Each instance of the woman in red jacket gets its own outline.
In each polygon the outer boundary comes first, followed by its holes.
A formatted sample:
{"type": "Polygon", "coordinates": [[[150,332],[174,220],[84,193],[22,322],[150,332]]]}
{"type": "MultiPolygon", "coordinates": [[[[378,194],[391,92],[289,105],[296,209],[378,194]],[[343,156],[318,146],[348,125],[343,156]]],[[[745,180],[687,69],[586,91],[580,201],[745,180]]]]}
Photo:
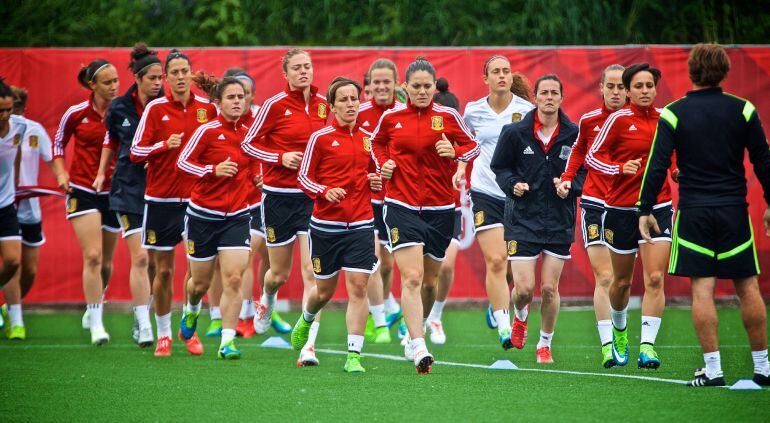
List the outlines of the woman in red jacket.
{"type": "Polygon", "coordinates": [[[301,349],[307,341],[311,326],[316,316],[332,297],[336,289],[339,271],[344,270],[349,298],[347,316],[348,340],[348,355],[343,370],[347,372],[365,372],[359,361],[364,341],[364,328],[367,317],[367,284],[371,274],[377,270],[379,261],[373,251],[374,220],[371,203],[371,190],[381,190],[381,178],[376,174],[371,155],[370,133],[359,129],[356,119],[359,111],[361,87],[356,81],[338,77],[329,85],[328,96],[334,117],[332,124],[312,134],[304,154],[298,177],[302,189],[315,200],[310,225],[310,249],[316,285],[311,290],[303,310],[303,314],[298,320],[291,335],[292,347],[296,350],[301,349]]]}
{"type": "Polygon", "coordinates": [[[215,270],[219,267],[223,286],[221,301],[222,315],[222,334],[218,358],[235,359],[240,358],[240,352],[233,343],[240,307],[241,278],[246,268],[251,247],[249,196],[248,186],[253,183],[248,158],[241,150],[240,144],[248,129],[240,119],[245,110],[244,91],[241,82],[231,77],[226,77],[220,82],[210,81],[210,95],[220,108],[220,116],[197,129],[179,156],[177,163],[178,168],[196,178],[186,212],[187,256],[190,261],[191,278],[187,285],[188,303],[180,323],[180,334],[185,339],[191,339],[195,334],[202,298],[206,293],[213,278],[215,270]]]}
{"type": "Polygon", "coordinates": [[[87,308],[83,326],[90,328],[92,343],[96,345],[107,343],[110,338],[103,325],[102,316],[103,294],[111,275],[113,257],[120,227],[115,214],[109,210],[109,177],[105,178],[102,191],[96,192],[92,185],[98,171],[102,145],[106,131],[104,117],[112,100],[117,96],[119,87],[118,74],[114,66],[105,60],[97,59],[81,69],[78,75],[78,82],[91,92],[89,99],[69,108],[63,116],[55,136],[53,170],[58,184],[67,194],[66,207],[67,219],[71,220],[83,254],[83,285],[87,308]],[[66,146],[73,136],[75,140],[72,162],[69,173],[65,168],[64,154],[66,146]]]}
{"type": "Polygon", "coordinates": [[[469,162],[479,153],[478,145],[460,116],[454,109],[434,104],[432,100],[435,89],[436,73],[432,65],[421,56],[406,69],[406,89],[409,98],[406,105],[385,111],[372,137],[372,152],[383,179],[389,179],[384,209],[384,219],[389,237],[389,247],[400,270],[402,281],[402,305],[409,334],[405,347],[405,357],[413,360],[419,374],[428,373],[434,360],[425,345],[423,325],[435,299],[436,278],[454,229],[455,196],[453,178],[458,161],[469,162]]]}
{"type": "Polygon", "coordinates": [[[625,366],[629,358],[626,315],[637,250],[641,253],[644,276],[645,291],[642,303],[641,344],[637,367],[657,369],[661,362],[654,349],[654,345],[665,304],[663,285],[670,249],[673,212],[670,186],[665,183],[658,197],[658,204],[653,207],[653,214],[660,225],[660,230],[649,243],[643,240],[639,232],[636,203],[638,199],[645,167],[656,131],[660,112],[652,105],[656,95],[656,86],[662,73],[645,62],[628,67],[622,74],[622,81],[630,99],[630,105],[609,115],[586,158],[587,166],[612,177],[605,196],[604,239],[609,249],[614,276],[609,291],[613,330],[612,353],[614,363],[605,364],[605,367],[625,366]]]}

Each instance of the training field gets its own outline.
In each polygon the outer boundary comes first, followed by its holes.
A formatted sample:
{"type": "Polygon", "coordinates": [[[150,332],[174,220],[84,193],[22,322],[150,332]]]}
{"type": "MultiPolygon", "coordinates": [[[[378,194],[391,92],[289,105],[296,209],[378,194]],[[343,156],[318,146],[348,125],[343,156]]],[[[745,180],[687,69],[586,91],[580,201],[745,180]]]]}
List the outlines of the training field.
{"type": "MultiPolygon", "coordinates": [[[[243,353],[242,360],[225,362],[214,357],[219,340],[206,337],[204,356],[190,357],[176,339],[172,358],[154,358],[151,349],[141,350],[130,341],[131,315],[107,312],[104,321],[114,340],[101,349],[89,345],[89,332],[80,330],[80,313],[28,313],[25,317],[29,338],[24,342],[0,341],[0,421],[228,421],[492,421],[513,420],[562,421],[651,421],[768,421],[770,395],[769,391],[733,391],[722,388],[686,388],[683,384],[703,361],[690,321],[689,310],[666,310],[657,346],[663,365],[656,371],[636,369],[634,353],[638,354],[639,311],[628,314],[632,357],[627,368],[602,369],[593,311],[561,311],[553,345],[555,365],[536,365],[534,353],[538,335],[538,312],[531,313],[528,343],[524,350],[503,351],[496,339],[496,331],[487,329],[482,310],[446,311],[443,319],[449,342],[443,346],[427,345],[438,361],[430,375],[418,376],[412,364],[403,360],[403,349],[395,341],[389,345],[364,345],[366,374],[349,375],[342,372],[345,344],[344,311],[325,311],[317,344],[320,368],[297,368],[295,351],[259,347],[260,343],[275,332],[236,342],[243,353]],[[490,370],[485,367],[500,359],[512,360],[521,370],[490,370]]],[[[752,376],[752,360],[738,310],[719,310],[722,362],[728,384],[752,376]]],[[[198,326],[205,329],[209,320],[203,316],[198,326]]],[[[286,313],[287,320],[294,321],[298,313],[286,313]]]]}

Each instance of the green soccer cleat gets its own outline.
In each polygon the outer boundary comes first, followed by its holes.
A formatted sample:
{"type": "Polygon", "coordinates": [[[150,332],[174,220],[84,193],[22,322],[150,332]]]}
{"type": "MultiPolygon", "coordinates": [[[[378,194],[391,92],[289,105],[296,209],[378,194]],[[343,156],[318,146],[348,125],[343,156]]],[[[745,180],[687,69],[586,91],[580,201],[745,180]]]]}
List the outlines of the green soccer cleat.
{"type": "Polygon", "coordinates": [[[376,344],[386,344],[391,342],[392,340],[389,330],[387,326],[375,328],[375,330],[373,342],[376,344]]]}
{"type": "Polygon", "coordinates": [[[211,320],[206,333],[205,336],[210,337],[219,337],[221,336],[222,328],[222,323],[221,319],[215,319],[211,320]]]}
{"type": "Polygon", "coordinates": [[[287,322],[283,319],[281,317],[276,311],[273,311],[271,315],[271,326],[277,333],[282,334],[289,334],[292,330],[292,326],[287,322]]]}
{"type": "Polygon", "coordinates": [[[603,355],[602,363],[603,367],[608,369],[614,367],[616,363],[613,357],[612,348],[612,343],[608,343],[602,346],[602,357],[603,355]]]}
{"type": "Polygon", "coordinates": [[[652,344],[644,343],[640,345],[640,351],[637,363],[639,368],[654,369],[658,369],[660,365],[660,360],[652,344]]]}
{"type": "Polygon", "coordinates": [[[375,333],[375,327],[373,318],[371,314],[369,314],[366,323],[364,336],[366,341],[369,342],[373,342],[376,334],[375,333]]]}
{"type": "Polygon", "coordinates": [[[197,326],[197,321],[199,316],[199,312],[194,313],[189,311],[190,310],[185,310],[181,319],[180,324],[180,333],[181,337],[185,340],[190,340],[195,334],[197,326]]]}
{"type": "Polygon", "coordinates": [[[625,366],[628,362],[629,358],[628,341],[627,329],[619,330],[613,327],[612,355],[616,365],[619,366],[625,366]]]}
{"type": "Polygon", "coordinates": [[[0,325],[0,329],[4,329],[7,336],[9,334],[11,329],[10,320],[7,310],[7,304],[3,304],[0,308],[0,320],[2,320],[4,325],[0,325]]]}
{"type": "Polygon", "coordinates": [[[230,340],[228,343],[221,344],[217,354],[218,358],[222,359],[226,359],[233,360],[241,358],[241,352],[236,348],[233,340],[230,340]]]}
{"type": "Polygon", "coordinates": [[[509,328],[507,329],[502,329],[498,331],[499,339],[503,349],[506,350],[513,348],[513,345],[511,339],[511,329],[509,328]]]}
{"type": "Polygon", "coordinates": [[[24,326],[13,326],[10,330],[7,335],[9,340],[25,340],[26,338],[26,330],[24,326]]]}
{"type": "Polygon", "coordinates": [[[302,349],[307,342],[309,335],[309,331],[313,322],[307,322],[302,315],[300,316],[293,329],[291,333],[291,345],[293,349],[298,351],[302,349]]]}
{"type": "Polygon", "coordinates": [[[343,372],[350,373],[363,373],[367,370],[361,365],[361,354],[353,352],[349,352],[347,355],[347,359],[343,368],[343,372]]]}

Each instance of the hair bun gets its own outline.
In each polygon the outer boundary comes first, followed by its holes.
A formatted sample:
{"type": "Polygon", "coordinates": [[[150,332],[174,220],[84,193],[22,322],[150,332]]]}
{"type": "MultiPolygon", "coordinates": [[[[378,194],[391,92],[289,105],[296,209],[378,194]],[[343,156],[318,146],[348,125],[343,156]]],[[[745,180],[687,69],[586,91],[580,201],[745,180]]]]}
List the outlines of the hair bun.
{"type": "Polygon", "coordinates": [[[416,57],[415,61],[426,61],[426,62],[428,61],[426,57],[421,55],[420,55],[416,57]]]}

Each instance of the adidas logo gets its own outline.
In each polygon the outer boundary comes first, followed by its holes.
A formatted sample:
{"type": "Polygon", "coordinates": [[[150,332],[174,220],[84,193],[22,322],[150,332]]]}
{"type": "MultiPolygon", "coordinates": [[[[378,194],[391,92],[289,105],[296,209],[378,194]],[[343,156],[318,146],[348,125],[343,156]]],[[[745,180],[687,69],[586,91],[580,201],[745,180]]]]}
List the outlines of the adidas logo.
{"type": "Polygon", "coordinates": [[[286,110],[284,115],[287,116],[293,115],[292,114],[292,112],[291,111],[287,109],[288,110],[286,110]]]}
{"type": "Polygon", "coordinates": [[[89,119],[86,117],[84,117],[82,121],[82,123],[89,123],[89,119]]]}
{"type": "Polygon", "coordinates": [[[396,129],[402,128],[402,126],[400,122],[398,122],[395,126],[396,129]]]}
{"type": "Polygon", "coordinates": [[[635,131],[638,129],[635,127],[636,126],[632,124],[629,128],[628,130],[631,131],[635,131]]]}
{"type": "Polygon", "coordinates": [[[533,155],[534,153],[534,152],[530,146],[527,146],[525,150],[524,149],[523,154],[528,155],[533,155]]]}
{"type": "Polygon", "coordinates": [[[223,134],[220,134],[217,139],[220,140],[225,140],[225,138],[223,134]]]}
{"type": "Polygon", "coordinates": [[[168,121],[171,119],[166,115],[165,114],[161,120],[164,121],[168,121]]]}
{"type": "Polygon", "coordinates": [[[123,127],[127,127],[130,126],[130,123],[127,118],[125,118],[122,124],[123,127]]]}
{"type": "Polygon", "coordinates": [[[600,131],[600,127],[597,125],[596,125],[593,130],[596,132],[599,132],[600,131]]]}
{"type": "Polygon", "coordinates": [[[366,127],[370,126],[370,123],[367,121],[366,121],[360,126],[366,126],[366,127]]]}
{"type": "Polygon", "coordinates": [[[642,326],[651,326],[649,322],[647,321],[643,321],[642,324],[642,326]]]}
{"type": "Polygon", "coordinates": [[[668,229],[667,228],[664,232],[665,234],[670,235],[670,230],[668,229]]]}
{"type": "Polygon", "coordinates": [[[245,244],[250,246],[250,241],[251,240],[247,239],[245,240],[245,244]]]}
{"type": "Polygon", "coordinates": [[[336,147],[340,145],[336,140],[334,140],[331,145],[332,147],[336,147]]]}

